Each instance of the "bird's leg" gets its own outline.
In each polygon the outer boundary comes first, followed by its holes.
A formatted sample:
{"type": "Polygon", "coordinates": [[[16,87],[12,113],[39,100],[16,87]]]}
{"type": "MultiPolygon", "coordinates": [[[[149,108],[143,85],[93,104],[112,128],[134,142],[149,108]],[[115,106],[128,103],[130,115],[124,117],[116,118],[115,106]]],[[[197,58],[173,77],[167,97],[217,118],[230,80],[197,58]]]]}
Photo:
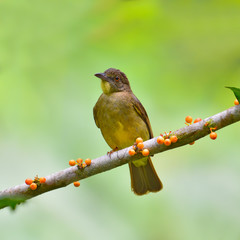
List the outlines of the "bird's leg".
{"type": "Polygon", "coordinates": [[[111,154],[116,151],[118,151],[118,147],[116,147],[109,152],[107,152],[107,154],[111,159],[111,154]]]}

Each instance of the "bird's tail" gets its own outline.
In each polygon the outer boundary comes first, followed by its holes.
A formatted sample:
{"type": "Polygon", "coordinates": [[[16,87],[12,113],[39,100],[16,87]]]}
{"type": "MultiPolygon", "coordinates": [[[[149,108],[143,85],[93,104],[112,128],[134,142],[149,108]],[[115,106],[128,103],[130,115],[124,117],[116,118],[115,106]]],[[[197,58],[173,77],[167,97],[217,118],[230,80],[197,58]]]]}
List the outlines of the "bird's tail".
{"type": "Polygon", "coordinates": [[[129,162],[129,166],[131,178],[131,187],[134,193],[138,195],[143,195],[148,193],[149,192],[157,192],[161,190],[163,186],[155,170],[150,157],[148,157],[147,162],[148,163],[144,166],[136,167],[133,162],[129,162]]]}

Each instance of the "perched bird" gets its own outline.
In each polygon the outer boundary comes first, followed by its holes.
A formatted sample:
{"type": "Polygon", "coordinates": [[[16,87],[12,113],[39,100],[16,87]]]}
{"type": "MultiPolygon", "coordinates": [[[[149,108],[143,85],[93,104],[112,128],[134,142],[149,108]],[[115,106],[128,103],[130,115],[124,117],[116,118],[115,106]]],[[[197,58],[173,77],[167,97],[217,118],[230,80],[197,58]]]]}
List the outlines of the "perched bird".
{"type": "MultiPolygon", "coordinates": [[[[102,135],[107,143],[113,151],[122,149],[130,146],[135,142],[136,138],[141,137],[144,141],[153,138],[153,134],[148,116],[142,104],[132,92],[127,76],[118,69],[110,68],[103,73],[98,73],[94,75],[101,79],[101,87],[103,92],[94,107],[93,111],[95,122],[98,128],[100,128],[102,135]]],[[[154,168],[150,157],[144,157],[144,158],[130,162],[129,164],[131,179],[131,187],[135,194],[142,195],[151,192],[156,192],[162,189],[162,184],[154,168]]]]}

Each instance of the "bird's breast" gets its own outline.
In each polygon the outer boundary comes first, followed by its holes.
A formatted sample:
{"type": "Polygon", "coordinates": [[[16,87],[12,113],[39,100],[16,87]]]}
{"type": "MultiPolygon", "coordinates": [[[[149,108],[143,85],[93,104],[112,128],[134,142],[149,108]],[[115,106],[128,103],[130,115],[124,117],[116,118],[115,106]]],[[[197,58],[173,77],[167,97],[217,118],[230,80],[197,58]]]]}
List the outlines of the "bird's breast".
{"type": "Polygon", "coordinates": [[[102,134],[109,146],[113,149],[117,147],[120,149],[127,147],[134,143],[137,137],[141,137],[145,140],[149,139],[149,133],[146,124],[135,110],[132,104],[131,99],[126,93],[116,93],[111,95],[102,95],[97,104],[98,107],[97,116],[99,124],[102,134]]]}

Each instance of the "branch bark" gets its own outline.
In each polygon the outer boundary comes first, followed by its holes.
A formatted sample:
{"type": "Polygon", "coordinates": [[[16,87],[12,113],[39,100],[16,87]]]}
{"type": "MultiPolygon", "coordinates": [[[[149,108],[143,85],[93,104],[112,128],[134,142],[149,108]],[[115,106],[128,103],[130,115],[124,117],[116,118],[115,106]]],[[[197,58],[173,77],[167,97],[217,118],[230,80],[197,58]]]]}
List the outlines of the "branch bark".
{"type": "MultiPolygon", "coordinates": [[[[74,182],[112,169],[127,163],[130,161],[142,158],[142,155],[139,153],[132,157],[127,153],[132,146],[130,147],[120,150],[111,154],[111,159],[108,154],[92,160],[91,165],[83,169],[79,169],[78,166],[70,167],[61,171],[52,174],[46,177],[46,183],[43,184],[34,191],[30,189],[28,185],[24,184],[9,188],[3,191],[0,191],[0,209],[9,206],[13,208],[18,204],[26,200],[55,189],[64,187],[74,182]]],[[[173,134],[178,137],[178,141],[170,146],[160,145],[156,142],[157,137],[156,137],[144,142],[144,147],[149,149],[151,155],[165,151],[185,145],[197,140],[209,134],[210,132],[210,128],[216,128],[216,131],[235,122],[240,121],[240,104],[215,115],[205,119],[199,122],[174,131],[173,134]]]]}

